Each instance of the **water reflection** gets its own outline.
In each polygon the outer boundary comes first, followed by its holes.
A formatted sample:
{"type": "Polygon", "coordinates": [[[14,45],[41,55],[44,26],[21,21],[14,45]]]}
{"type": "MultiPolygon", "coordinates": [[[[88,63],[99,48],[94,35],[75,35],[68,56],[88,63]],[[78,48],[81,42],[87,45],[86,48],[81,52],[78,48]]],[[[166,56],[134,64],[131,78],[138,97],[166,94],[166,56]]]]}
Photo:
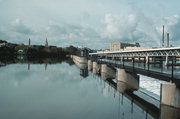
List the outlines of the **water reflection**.
{"type": "Polygon", "coordinates": [[[117,82],[114,78],[116,77],[116,73],[111,73],[115,75],[104,73],[108,75],[104,79],[93,73],[88,71],[88,67],[84,66],[80,67],[75,63],[77,65],[72,65],[73,63],[71,60],[67,61],[52,63],[52,61],[44,63],[34,64],[33,61],[26,63],[9,64],[5,66],[0,68],[0,114],[0,118],[5,119],[48,119],[60,119],[58,118],[67,119],[112,119],[130,119],[134,118],[141,119],[146,119],[163,118],[163,111],[164,109],[154,105],[145,100],[140,96],[136,95],[132,90],[127,90],[128,88],[124,84],[124,90],[119,90],[122,86],[121,82],[117,82]],[[81,80],[83,78],[81,74],[83,74],[85,79],[81,80]]]}
{"type": "Polygon", "coordinates": [[[86,60],[83,56],[82,58],[80,57],[77,57],[73,58],[73,61],[75,64],[80,70],[80,76],[83,76],[81,77],[86,78],[88,75],[88,67],[87,58],[86,60]]]}

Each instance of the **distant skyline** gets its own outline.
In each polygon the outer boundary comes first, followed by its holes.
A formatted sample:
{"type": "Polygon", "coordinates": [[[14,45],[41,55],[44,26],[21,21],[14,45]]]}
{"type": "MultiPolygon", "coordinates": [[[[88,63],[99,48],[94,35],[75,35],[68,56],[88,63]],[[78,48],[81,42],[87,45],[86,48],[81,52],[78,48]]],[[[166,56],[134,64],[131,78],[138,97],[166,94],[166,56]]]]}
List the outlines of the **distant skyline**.
{"type": "Polygon", "coordinates": [[[114,41],[131,42],[139,42],[141,46],[161,47],[162,31],[162,26],[165,25],[165,34],[170,33],[170,43],[174,46],[180,46],[180,1],[178,0],[118,0],[0,0],[0,39],[5,40],[9,42],[19,43],[23,43],[28,44],[28,39],[30,38],[32,44],[45,44],[46,39],[47,37],[49,45],[55,45],[65,47],[70,45],[81,46],[100,49],[109,48],[109,43],[114,41]]]}

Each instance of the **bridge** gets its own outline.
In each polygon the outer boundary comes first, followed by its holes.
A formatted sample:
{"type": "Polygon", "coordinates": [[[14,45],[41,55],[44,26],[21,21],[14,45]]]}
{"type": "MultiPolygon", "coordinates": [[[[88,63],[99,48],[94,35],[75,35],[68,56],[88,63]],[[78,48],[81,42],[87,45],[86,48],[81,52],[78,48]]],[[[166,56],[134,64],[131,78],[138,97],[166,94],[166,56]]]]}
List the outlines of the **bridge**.
{"type": "Polygon", "coordinates": [[[96,53],[92,53],[88,54],[91,56],[98,57],[114,58],[113,59],[115,58],[123,60],[123,58],[127,58],[131,57],[132,59],[135,58],[141,58],[141,57],[145,59],[147,64],[148,62],[150,57],[165,57],[166,64],[166,66],[169,61],[169,58],[167,57],[174,57],[171,59],[174,59],[175,57],[175,62],[177,57],[178,59],[180,56],[180,47],[170,47],[168,48],[153,48],[145,49],[133,50],[129,50],[113,51],[101,51],[96,53]]]}
{"type": "MultiPolygon", "coordinates": [[[[100,64],[104,64],[112,66],[116,68],[117,70],[117,76],[119,72],[119,70],[123,69],[127,71],[133,72],[151,77],[158,79],[163,80],[170,82],[166,84],[162,84],[162,93],[166,95],[167,95],[167,93],[170,95],[175,94],[173,97],[179,100],[179,98],[177,95],[179,95],[180,91],[179,89],[180,85],[180,66],[179,68],[180,62],[180,47],[170,47],[168,48],[157,48],[147,49],[131,50],[111,51],[101,51],[94,53],[89,53],[89,58],[92,63],[97,62],[97,67],[99,63],[100,64]],[[154,69],[153,71],[153,66],[158,67],[155,65],[158,65],[159,69],[155,71],[154,69]],[[134,63],[138,63],[137,67],[134,63]],[[172,91],[172,87],[174,87],[173,91],[172,91]],[[169,73],[169,69],[171,70],[169,73]],[[166,68],[166,71],[162,71],[165,70],[166,68]],[[175,91],[177,94],[176,96],[175,91]],[[171,90],[172,92],[169,92],[171,90]]],[[[166,96],[165,100],[168,99],[169,103],[173,103],[166,96]]]]}
{"type": "Polygon", "coordinates": [[[179,79],[180,75],[175,74],[175,70],[173,70],[178,68],[174,66],[176,66],[180,65],[180,47],[170,47],[168,48],[154,48],[148,49],[130,50],[112,51],[101,51],[94,53],[89,53],[89,57],[94,61],[97,61],[103,63],[107,63],[119,67],[117,66],[121,67],[125,68],[125,67],[129,69],[136,70],[136,72],[149,75],[154,76],[154,78],[160,77],[161,79],[169,81],[172,80],[177,81],[179,82],[180,80],[176,80],[179,79]],[[160,72],[151,70],[151,64],[155,64],[154,65],[158,64],[160,68],[160,72]],[[143,68],[137,67],[135,67],[135,63],[141,63],[143,64],[143,68]],[[164,71],[163,72],[163,67],[167,67],[166,66],[172,70],[168,72],[164,71]],[[130,62],[131,64],[131,66],[129,66],[125,65],[126,62],[130,62]]]}
{"type": "Polygon", "coordinates": [[[86,59],[86,57],[71,56],[71,57],[76,65],[81,69],[88,70],[95,74],[100,75],[100,80],[101,80],[107,83],[111,86],[116,90],[121,93],[122,99],[122,104],[123,102],[123,96],[124,96],[130,100],[132,105],[131,108],[132,112],[133,110],[133,102],[141,108],[145,110],[154,117],[158,118],[159,113],[161,119],[166,119],[173,118],[175,119],[180,116],[178,112],[179,112],[180,106],[180,94],[180,89],[175,85],[172,83],[163,83],[161,84],[160,93],[160,98],[158,99],[154,98],[154,97],[147,94],[146,93],[139,90],[140,86],[139,84],[140,80],[139,81],[140,78],[137,72],[130,71],[126,69],[120,68],[118,68],[109,64],[103,63],[105,62],[94,61],[90,59],[86,59]]]}

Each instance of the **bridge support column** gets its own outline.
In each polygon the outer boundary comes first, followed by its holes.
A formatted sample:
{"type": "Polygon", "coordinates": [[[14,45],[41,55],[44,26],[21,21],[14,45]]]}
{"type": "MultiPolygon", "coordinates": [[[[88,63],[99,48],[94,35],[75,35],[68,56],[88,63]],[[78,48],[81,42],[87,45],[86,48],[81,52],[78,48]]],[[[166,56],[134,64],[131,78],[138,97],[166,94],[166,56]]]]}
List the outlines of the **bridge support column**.
{"type": "Polygon", "coordinates": [[[160,110],[160,119],[180,119],[180,115],[179,110],[178,108],[174,108],[169,106],[161,105],[160,110]]]}
{"type": "Polygon", "coordinates": [[[146,56],[146,64],[149,64],[149,56],[146,56]]]}
{"type": "Polygon", "coordinates": [[[116,70],[106,64],[101,64],[101,77],[104,81],[105,80],[109,78],[112,79],[116,77],[116,70]]]}
{"type": "Polygon", "coordinates": [[[149,73],[149,65],[150,63],[149,56],[146,56],[146,63],[148,70],[149,73]]]}
{"type": "Polygon", "coordinates": [[[93,73],[100,73],[100,69],[101,65],[96,62],[93,62],[93,73]]]}
{"type": "Polygon", "coordinates": [[[140,62],[141,61],[141,57],[138,57],[138,61],[140,62]]]}
{"type": "Polygon", "coordinates": [[[88,60],[88,70],[92,70],[93,62],[90,60],[88,60]]]}
{"type": "Polygon", "coordinates": [[[165,84],[161,84],[161,93],[160,97],[161,95],[161,99],[160,101],[162,105],[167,105],[172,107],[179,108],[180,110],[180,89],[177,87],[176,86],[174,83],[163,83],[165,84]]]}
{"type": "Polygon", "coordinates": [[[97,71],[96,72],[97,62],[93,62],[93,67],[92,65],[93,73],[96,73],[97,71]]]}
{"type": "Polygon", "coordinates": [[[128,85],[126,86],[130,88],[129,89],[135,90],[139,88],[139,76],[137,74],[133,74],[133,71],[131,74],[130,72],[128,73],[124,70],[126,69],[117,69],[117,81],[124,83],[126,85],[128,85]]]}
{"type": "Polygon", "coordinates": [[[121,57],[121,62],[123,62],[123,57],[121,57]]]}
{"type": "Polygon", "coordinates": [[[105,64],[101,64],[101,73],[107,73],[108,72],[107,69],[107,65],[105,64]]]}
{"type": "Polygon", "coordinates": [[[133,56],[132,59],[133,70],[134,72],[134,67],[135,59],[133,56]]]}
{"type": "Polygon", "coordinates": [[[169,62],[169,59],[167,55],[165,58],[165,66],[167,66],[169,62]]]}

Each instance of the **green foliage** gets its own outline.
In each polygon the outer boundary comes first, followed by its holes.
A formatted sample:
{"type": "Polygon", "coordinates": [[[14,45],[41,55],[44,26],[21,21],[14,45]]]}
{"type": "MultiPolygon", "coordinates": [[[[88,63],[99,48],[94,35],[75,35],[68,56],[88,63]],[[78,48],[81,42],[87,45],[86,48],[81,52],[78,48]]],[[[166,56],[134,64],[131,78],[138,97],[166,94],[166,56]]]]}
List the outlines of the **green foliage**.
{"type": "Polygon", "coordinates": [[[14,55],[19,55],[19,51],[22,51],[21,55],[24,55],[28,57],[65,57],[67,55],[76,55],[80,54],[80,49],[71,45],[69,47],[63,48],[54,46],[50,46],[46,47],[41,45],[30,45],[32,46],[21,44],[14,44],[6,42],[7,41],[0,40],[1,45],[3,43],[7,45],[5,45],[0,47],[0,55],[3,56],[13,56],[14,58],[14,55]]]}
{"type": "Polygon", "coordinates": [[[80,53],[80,49],[71,45],[70,46],[65,48],[65,52],[66,51],[70,54],[74,55],[78,54],[79,51],[80,53]]]}

